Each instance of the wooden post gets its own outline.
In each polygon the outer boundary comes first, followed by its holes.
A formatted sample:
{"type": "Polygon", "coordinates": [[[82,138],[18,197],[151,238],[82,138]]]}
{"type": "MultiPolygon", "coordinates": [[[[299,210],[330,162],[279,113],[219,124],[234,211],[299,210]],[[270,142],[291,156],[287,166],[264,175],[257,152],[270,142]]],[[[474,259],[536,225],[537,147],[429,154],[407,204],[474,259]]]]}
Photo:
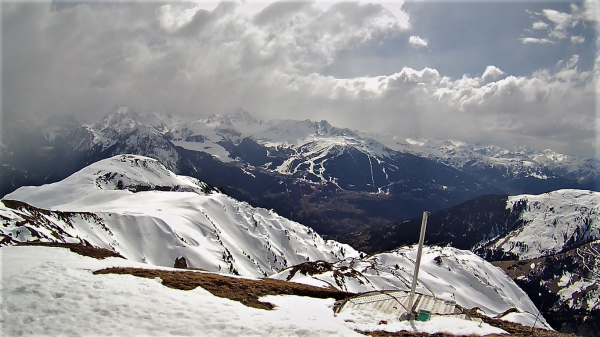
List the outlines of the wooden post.
{"type": "Polygon", "coordinates": [[[423,214],[421,229],[416,261],[415,264],[415,268],[413,277],[409,299],[409,305],[407,315],[408,319],[414,319],[412,314],[412,310],[414,305],[414,298],[418,277],[424,240],[428,216],[430,213],[426,211],[423,214]]]}

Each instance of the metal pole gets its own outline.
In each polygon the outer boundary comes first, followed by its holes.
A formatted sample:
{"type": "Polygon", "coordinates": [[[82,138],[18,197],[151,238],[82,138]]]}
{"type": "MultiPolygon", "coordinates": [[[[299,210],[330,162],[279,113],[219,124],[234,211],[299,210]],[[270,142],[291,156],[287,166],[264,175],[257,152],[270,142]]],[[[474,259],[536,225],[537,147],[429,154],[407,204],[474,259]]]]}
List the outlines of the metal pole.
{"type": "Polygon", "coordinates": [[[428,215],[431,213],[424,211],[423,215],[420,234],[417,256],[415,264],[415,268],[413,277],[409,299],[408,313],[408,318],[414,318],[412,315],[412,310],[414,303],[414,298],[418,277],[424,240],[425,234],[428,215]]]}

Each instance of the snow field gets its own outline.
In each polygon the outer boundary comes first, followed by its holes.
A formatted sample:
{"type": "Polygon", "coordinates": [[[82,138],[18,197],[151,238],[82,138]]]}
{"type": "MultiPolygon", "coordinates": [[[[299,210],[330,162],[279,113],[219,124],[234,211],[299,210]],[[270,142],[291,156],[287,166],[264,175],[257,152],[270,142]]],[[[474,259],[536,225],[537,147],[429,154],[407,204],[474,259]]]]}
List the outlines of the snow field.
{"type": "Polygon", "coordinates": [[[202,288],[187,291],[172,289],[162,285],[160,278],[152,279],[140,278],[129,275],[92,275],[93,270],[117,265],[139,267],[139,263],[115,258],[100,260],[80,256],[60,248],[36,247],[1,247],[0,252],[2,259],[2,298],[1,315],[3,334],[12,335],[58,336],[63,335],[90,336],[173,336],[360,336],[354,329],[397,331],[404,329],[411,331],[485,334],[503,331],[484,324],[480,327],[458,319],[433,319],[428,325],[417,321],[412,326],[406,323],[392,323],[387,326],[374,325],[371,320],[380,318],[375,315],[357,317],[351,313],[335,317],[332,309],[335,300],[293,296],[267,296],[260,299],[275,304],[276,308],[271,311],[247,307],[238,302],[214,296],[202,288]]]}

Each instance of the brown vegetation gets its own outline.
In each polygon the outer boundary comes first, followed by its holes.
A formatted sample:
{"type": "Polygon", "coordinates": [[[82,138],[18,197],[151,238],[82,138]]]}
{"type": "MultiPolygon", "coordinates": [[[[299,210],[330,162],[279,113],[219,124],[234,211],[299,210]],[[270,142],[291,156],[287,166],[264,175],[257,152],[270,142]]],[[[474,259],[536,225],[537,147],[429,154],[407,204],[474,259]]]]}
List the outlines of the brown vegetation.
{"type": "Polygon", "coordinates": [[[109,268],[95,271],[94,274],[128,274],[140,277],[153,278],[158,277],[162,279],[162,284],[171,288],[183,290],[191,290],[197,287],[202,287],[216,296],[227,298],[238,301],[247,306],[269,310],[273,308],[273,304],[259,301],[260,297],[268,295],[282,295],[280,294],[303,296],[318,298],[333,298],[337,300],[345,299],[355,294],[343,292],[332,288],[328,289],[279,280],[269,279],[256,280],[226,276],[218,274],[189,271],[173,271],[131,268],[109,268]]]}
{"type": "Polygon", "coordinates": [[[104,259],[110,257],[125,258],[118,253],[112,251],[107,249],[101,248],[96,247],[82,243],[81,244],[71,243],[48,242],[34,241],[27,242],[20,242],[15,244],[18,246],[38,246],[53,247],[66,248],[77,254],[98,259],[104,259]]]}

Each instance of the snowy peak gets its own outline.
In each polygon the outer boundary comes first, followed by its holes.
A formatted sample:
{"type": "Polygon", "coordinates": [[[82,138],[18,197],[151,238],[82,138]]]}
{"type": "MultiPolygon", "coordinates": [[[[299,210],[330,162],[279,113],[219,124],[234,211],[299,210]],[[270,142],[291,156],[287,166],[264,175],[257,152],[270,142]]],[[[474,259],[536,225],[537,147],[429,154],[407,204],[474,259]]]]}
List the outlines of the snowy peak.
{"type": "Polygon", "coordinates": [[[118,190],[131,192],[152,191],[172,191],[193,192],[199,194],[215,193],[217,190],[194,178],[176,175],[157,160],[146,157],[134,155],[118,155],[111,158],[99,161],[75,173],[62,181],[55,183],[38,187],[23,187],[5,196],[5,199],[23,200],[27,199],[37,206],[50,208],[65,204],[83,201],[81,206],[85,207],[85,201],[92,203],[101,201],[95,199],[94,190],[118,190]]]}
{"type": "Polygon", "coordinates": [[[206,270],[251,276],[267,276],[301,262],[320,260],[334,261],[359,255],[351,246],[322,238],[314,230],[284,218],[269,210],[256,208],[218,192],[196,179],[175,174],[153,159],[140,156],[120,155],[91,165],[60,182],[38,187],[24,187],[8,195],[0,207],[0,229],[4,244],[19,241],[37,240],[71,242],[85,242],[98,247],[110,249],[133,261],[163,266],[172,266],[176,258],[185,257],[189,266],[206,270]]]}
{"type": "Polygon", "coordinates": [[[128,190],[133,192],[157,190],[164,191],[181,191],[194,192],[200,194],[204,194],[217,191],[205,183],[190,177],[176,175],[156,160],[151,158],[133,155],[119,155],[109,159],[98,162],[89,166],[82,174],[89,172],[95,172],[91,175],[95,176],[94,183],[97,188],[111,190],[128,190]]]}
{"type": "Polygon", "coordinates": [[[209,124],[223,124],[228,125],[241,124],[245,123],[246,124],[255,124],[260,122],[257,120],[246,111],[241,109],[238,109],[231,113],[223,115],[213,114],[207,118],[206,122],[209,124]]]}

